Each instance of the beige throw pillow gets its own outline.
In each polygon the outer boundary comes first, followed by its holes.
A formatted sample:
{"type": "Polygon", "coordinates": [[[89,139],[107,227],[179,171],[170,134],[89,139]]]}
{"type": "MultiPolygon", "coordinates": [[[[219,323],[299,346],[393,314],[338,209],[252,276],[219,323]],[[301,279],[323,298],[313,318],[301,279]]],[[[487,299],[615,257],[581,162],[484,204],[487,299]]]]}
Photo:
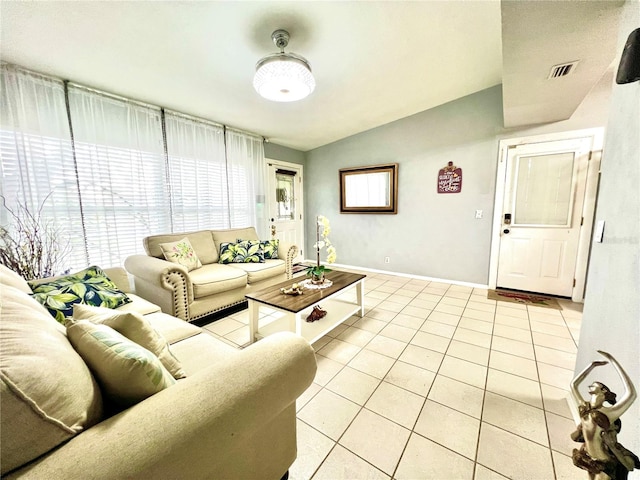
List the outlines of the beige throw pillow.
{"type": "Polygon", "coordinates": [[[153,353],[128,339],[113,329],[103,324],[96,324],[85,320],[71,321],[67,322],[67,335],[72,345],[84,360],[97,379],[102,388],[103,394],[116,404],[125,408],[133,405],[162,390],[176,383],[176,381],[153,353]]]}
{"type": "Polygon", "coordinates": [[[172,354],[165,338],[153,328],[149,321],[142,315],[136,312],[126,312],[100,307],[76,304],[73,310],[73,320],[85,320],[109,326],[127,338],[148,350],[158,357],[164,366],[176,379],[185,378],[186,374],[177,358],[172,354]]]}
{"type": "Polygon", "coordinates": [[[186,237],[176,242],[162,243],[159,245],[166,260],[175,263],[185,266],[188,271],[202,267],[202,264],[195,252],[189,240],[186,237]]]}

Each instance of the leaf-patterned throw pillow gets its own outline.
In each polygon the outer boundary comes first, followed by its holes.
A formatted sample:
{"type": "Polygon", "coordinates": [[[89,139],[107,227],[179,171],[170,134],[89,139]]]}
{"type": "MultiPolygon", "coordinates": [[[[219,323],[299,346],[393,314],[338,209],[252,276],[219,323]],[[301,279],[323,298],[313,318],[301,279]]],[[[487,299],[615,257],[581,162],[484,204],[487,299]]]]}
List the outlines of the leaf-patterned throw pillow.
{"type": "Polygon", "coordinates": [[[190,271],[202,267],[202,264],[195,252],[189,240],[186,237],[176,242],[166,243],[162,243],[159,245],[166,260],[175,263],[185,266],[189,272],[190,271]]]}
{"type": "Polygon", "coordinates": [[[273,239],[271,240],[261,241],[261,244],[264,251],[264,255],[265,259],[279,259],[278,255],[279,239],[273,239]]]}
{"type": "Polygon", "coordinates": [[[60,277],[47,282],[32,281],[28,282],[33,292],[32,296],[39,302],[44,305],[54,318],[63,325],[68,317],[72,316],[73,305],[78,303],[114,309],[132,301],[124,292],[120,291],[114,283],[109,279],[101,268],[97,266],[91,266],[86,269],[76,273],[60,277]]]}
{"type": "Polygon", "coordinates": [[[237,243],[231,243],[225,242],[220,244],[220,258],[219,263],[225,264],[234,263],[264,263],[265,259],[260,240],[245,240],[237,243]]]}

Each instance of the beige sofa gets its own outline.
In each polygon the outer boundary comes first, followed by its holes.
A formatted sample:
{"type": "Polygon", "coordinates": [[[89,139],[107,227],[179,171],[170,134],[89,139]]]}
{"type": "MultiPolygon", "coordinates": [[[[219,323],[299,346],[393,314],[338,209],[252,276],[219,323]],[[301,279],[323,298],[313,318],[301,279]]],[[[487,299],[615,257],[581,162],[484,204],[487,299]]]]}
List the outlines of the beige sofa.
{"type": "Polygon", "coordinates": [[[224,242],[235,243],[237,239],[248,240],[260,240],[254,227],[203,231],[151,236],[144,239],[144,248],[148,255],[132,255],[125,260],[125,268],[133,276],[136,293],[142,297],[160,306],[162,311],[187,321],[192,321],[223,309],[243,302],[247,293],[254,290],[263,288],[292,278],[293,262],[298,250],[297,246],[281,242],[278,251],[278,259],[267,260],[263,263],[241,263],[223,264],[219,263],[220,244],[224,242]],[[189,272],[184,266],[165,260],[160,244],[178,241],[186,237],[189,241],[203,266],[189,272]]]}
{"type": "MultiPolygon", "coordinates": [[[[131,294],[133,302],[120,308],[142,310],[153,327],[165,337],[187,375],[167,388],[112,416],[104,414],[104,396],[92,373],[68,341],[65,328],[28,294],[29,286],[16,274],[0,264],[0,462],[2,478],[67,479],[114,479],[118,478],[163,479],[280,479],[296,458],[296,399],[312,382],[316,369],[315,356],[309,344],[300,337],[287,333],[273,335],[243,350],[236,350],[193,325],[158,311],[157,307],[131,294]]],[[[105,273],[125,292],[131,289],[124,269],[106,269],[105,273]]]]}

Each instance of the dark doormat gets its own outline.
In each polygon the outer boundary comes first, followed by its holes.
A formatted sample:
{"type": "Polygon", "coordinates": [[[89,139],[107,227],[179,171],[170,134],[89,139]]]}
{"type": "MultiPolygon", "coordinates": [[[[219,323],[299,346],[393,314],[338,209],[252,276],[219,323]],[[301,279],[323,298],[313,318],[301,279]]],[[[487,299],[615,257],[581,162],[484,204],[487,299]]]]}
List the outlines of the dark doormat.
{"type": "Polygon", "coordinates": [[[551,308],[561,310],[562,308],[556,298],[532,293],[500,289],[499,289],[497,290],[488,290],[487,298],[492,300],[503,301],[514,303],[551,308]]]}

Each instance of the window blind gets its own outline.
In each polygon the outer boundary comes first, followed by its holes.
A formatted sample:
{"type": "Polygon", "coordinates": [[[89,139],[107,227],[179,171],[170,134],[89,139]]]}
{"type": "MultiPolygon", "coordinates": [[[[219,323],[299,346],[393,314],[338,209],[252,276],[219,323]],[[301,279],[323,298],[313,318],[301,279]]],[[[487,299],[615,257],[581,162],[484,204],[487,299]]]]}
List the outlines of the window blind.
{"type": "Polygon", "coordinates": [[[160,109],[141,105],[74,86],[70,86],[68,92],[70,111],[74,135],[79,184],[86,230],[86,240],[90,263],[102,265],[120,265],[127,256],[143,252],[143,238],[148,235],[170,231],[168,188],[166,183],[160,109]]]}
{"type": "Polygon", "coordinates": [[[229,217],[226,163],[225,159],[224,130],[222,126],[201,121],[173,112],[165,111],[165,121],[168,161],[168,175],[171,188],[171,197],[173,216],[173,230],[180,232],[214,228],[229,228],[229,217]]]}
{"type": "MultiPolygon", "coordinates": [[[[0,76],[1,81],[0,116],[0,166],[2,174],[0,193],[4,198],[5,205],[15,213],[20,214],[23,207],[33,214],[40,215],[41,222],[48,225],[60,235],[60,244],[69,243],[70,251],[64,262],[72,268],[87,265],[87,260],[84,247],[84,236],[78,196],[77,181],[65,102],[64,86],[61,81],[29,73],[8,65],[2,65],[0,76]]],[[[1,224],[12,227],[12,216],[6,208],[0,208],[1,224]]]]}

